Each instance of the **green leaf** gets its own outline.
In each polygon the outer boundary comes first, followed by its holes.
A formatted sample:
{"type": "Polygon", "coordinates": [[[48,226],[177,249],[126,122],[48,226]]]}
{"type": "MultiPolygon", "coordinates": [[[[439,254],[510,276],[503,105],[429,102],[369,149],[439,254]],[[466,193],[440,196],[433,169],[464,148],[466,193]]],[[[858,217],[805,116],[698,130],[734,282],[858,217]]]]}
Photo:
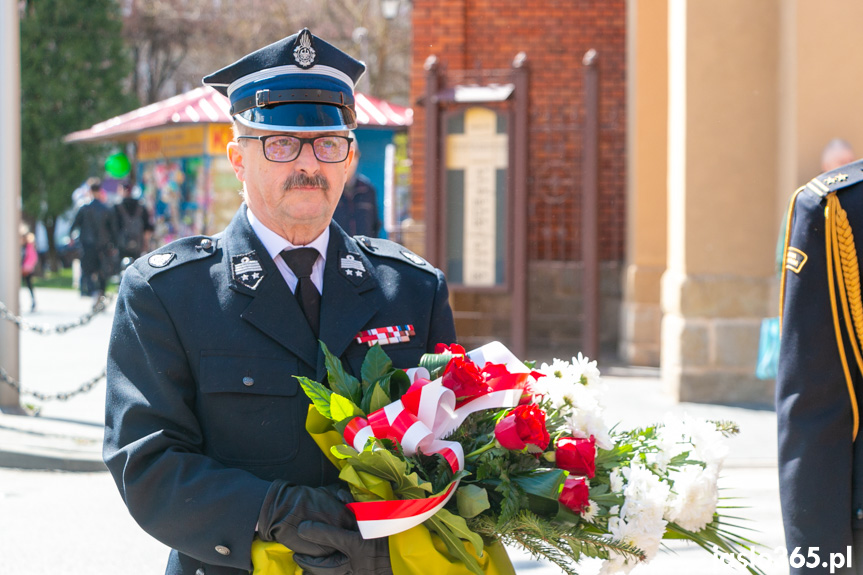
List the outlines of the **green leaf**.
{"type": "Polygon", "coordinates": [[[340,359],[331,353],[324,342],[320,340],[320,344],[325,356],[325,364],[327,371],[327,376],[330,387],[333,391],[351,400],[355,405],[359,405],[362,400],[362,390],[360,382],[353,376],[346,372],[340,359]]]}
{"type": "Polygon", "coordinates": [[[512,478],[512,481],[522,488],[526,493],[557,501],[561,491],[561,487],[565,481],[568,474],[566,471],[557,469],[532,472],[532,473],[524,475],[517,475],[512,478]]]}
{"type": "MultiPolygon", "coordinates": [[[[444,514],[453,515],[442,508],[440,511],[423,523],[429,528],[429,530],[437,534],[445,544],[448,550],[453,556],[462,561],[469,570],[476,575],[484,575],[482,570],[475,557],[468,553],[459,537],[444,518],[444,514]]],[[[480,550],[482,543],[480,538],[480,550]]]]}
{"type": "Polygon", "coordinates": [[[532,512],[542,517],[554,517],[558,514],[559,510],[562,506],[558,500],[539,496],[531,494],[527,494],[528,503],[527,508],[532,512]]]}
{"type": "Polygon", "coordinates": [[[483,552],[483,542],[481,537],[470,529],[463,517],[454,514],[445,509],[441,509],[435,514],[437,518],[451,530],[455,535],[461,539],[469,541],[474,547],[475,552],[477,556],[482,556],[483,552]]]}
{"type": "Polygon", "coordinates": [[[501,511],[498,520],[498,526],[501,526],[515,517],[523,506],[522,503],[522,494],[517,484],[507,479],[502,478],[500,483],[494,490],[503,497],[501,504],[501,511]]]}
{"type": "Polygon", "coordinates": [[[462,517],[469,518],[475,517],[484,511],[490,508],[487,490],[476,485],[464,485],[459,487],[456,493],[456,499],[459,513],[462,517]]]}
{"type": "Polygon", "coordinates": [[[402,370],[398,369],[394,369],[390,375],[389,382],[389,394],[392,401],[394,401],[406,393],[411,384],[409,376],[402,370]]]}
{"type": "Polygon", "coordinates": [[[385,390],[380,381],[374,385],[371,395],[371,400],[369,409],[369,413],[376,411],[391,403],[389,395],[385,390]]]}
{"type": "Polygon", "coordinates": [[[318,382],[305,377],[297,376],[293,376],[296,378],[306,394],[312,402],[316,409],[325,417],[329,419],[333,419],[330,408],[330,398],[332,391],[318,382]]]}
{"type": "Polygon", "coordinates": [[[553,516],[553,520],[564,525],[578,525],[581,521],[581,516],[570,509],[566,505],[559,503],[558,506],[558,510],[557,514],[553,516]]]}
{"type": "Polygon", "coordinates": [[[330,397],[330,407],[331,417],[336,423],[349,420],[358,415],[365,415],[358,406],[348,399],[337,393],[332,393],[330,397]]]}
{"type": "Polygon", "coordinates": [[[333,445],[330,449],[331,453],[338,459],[349,459],[358,455],[357,450],[349,446],[342,444],[333,445]]]}
{"type": "Polygon", "coordinates": [[[425,354],[420,358],[419,366],[426,368],[430,373],[433,380],[441,374],[437,372],[442,372],[453,356],[450,352],[438,354],[425,354]]]}
{"type": "Polygon", "coordinates": [[[360,407],[364,412],[369,414],[382,407],[391,403],[390,397],[387,391],[389,385],[388,376],[383,380],[373,383],[370,388],[364,391],[362,403],[360,407]]]}
{"type": "Polygon", "coordinates": [[[366,388],[384,378],[393,368],[392,362],[379,344],[376,344],[369,349],[363,362],[361,369],[361,374],[363,382],[363,387],[366,388]]]}
{"type": "Polygon", "coordinates": [[[415,499],[428,497],[432,490],[431,484],[420,479],[416,472],[408,473],[406,462],[385,449],[378,447],[368,451],[364,451],[358,454],[356,458],[352,460],[352,464],[356,471],[363,471],[380,478],[390,481],[393,485],[393,491],[400,499],[415,499]]]}

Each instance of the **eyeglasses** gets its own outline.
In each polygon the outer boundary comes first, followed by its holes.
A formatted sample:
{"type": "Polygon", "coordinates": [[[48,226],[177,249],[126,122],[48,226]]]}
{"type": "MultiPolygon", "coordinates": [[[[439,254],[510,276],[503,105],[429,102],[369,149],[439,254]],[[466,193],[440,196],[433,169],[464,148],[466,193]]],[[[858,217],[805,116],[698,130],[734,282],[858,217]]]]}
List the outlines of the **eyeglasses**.
{"type": "Polygon", "coordinates": [[[346,160],[353,138],[336,135],[327,135],[310,138],[303,138],[281,134],[262,136],[238,136],[237,139],[255,139],[261,141],[265,157],[270,161],[282,163],[294,161],[300,155],[303,146],[307,143],[311,144],[315,157],[322,163],[338,163],[346,160]]]}

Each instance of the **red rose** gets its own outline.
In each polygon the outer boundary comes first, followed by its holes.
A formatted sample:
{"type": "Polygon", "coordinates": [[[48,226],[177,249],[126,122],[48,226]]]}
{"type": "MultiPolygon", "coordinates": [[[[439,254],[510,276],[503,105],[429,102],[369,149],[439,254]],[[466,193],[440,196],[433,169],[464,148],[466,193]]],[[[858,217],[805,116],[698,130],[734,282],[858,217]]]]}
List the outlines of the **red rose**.
{"type": "Polygon", "coordinates": [[[505,449],[520,450],[530,445],[536,446],[540,452],[549,446],[550,437],[545,425],[546,412],[534,404],[518,406],[497,423],[495,430],[495,436],[497,440],[505,449]]]}
{"type": "Polygon", "coordinates": [[[465,355],[466,352],[463,346],[456,344],[449,344],[437,343],[434,352],[435,354],[450,353],[453,355],[465,355]]]}
{"type": "Polygon", "coordinates": [[[440,384],[454,392],[458,401],[484,393],[488,391],[484,376],[477,366],[470,360],[461,356],[454,356],[449,362],[446,367],[440,384]]]}
{"type": "Polygon", "coordinates": [[[555,454],[555,461],[558,468],[568,471],[572,474],[584,476],[591,478],[595,476],[595,458],[596,452],[595,443],[595,439],[592,435],[590,439],[566,437],[560,438],[557,442],[555,454]]]}
{"type": "Polygon", "coordinates": [[[589,489],[586,478],[580,477],[573,477],[571,476],[566,478],[562,491],[559,497],[559,502],[578,514],[583,513],[589,506],[589,489]]]}

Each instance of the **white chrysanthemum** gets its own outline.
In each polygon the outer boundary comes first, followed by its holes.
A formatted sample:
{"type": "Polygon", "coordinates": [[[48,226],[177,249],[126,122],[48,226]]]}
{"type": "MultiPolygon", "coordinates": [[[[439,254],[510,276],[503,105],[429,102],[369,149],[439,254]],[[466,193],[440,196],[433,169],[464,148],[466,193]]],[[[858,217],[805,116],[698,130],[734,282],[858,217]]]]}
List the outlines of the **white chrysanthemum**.
{"type": "Polygon", "coordinates": [[[703,461],[709,466],[717,469],[721,467],[729,450],[725,436],[717,429],[715,424],[705,420],[697,420],[689,419],[687,422],[689,432],[695,448],[693,454],[696,459],[703,461]]]}
{"type": "Polygon", "coordinates": [[[593,524],[599,510],[598,504],[592,500],[588,500],[588,506],[581,514],[582,519],[593,524]]]}
{"type": "Polygon", "coordinates": [[[573,368],[579,372],[579,375],[584,377],[583,383],[589,387],[598,387],[600,383],[600,372],[597,366],[597,361],[591,361],[580,352],[572,360],[573,368]]]}
{"type": "Polygon", "coordinates": [[[625,484],[624,478],[619,468],[615,468],[609,475],[610,488],[612,492],[616,493],[620,493],[623,491],[625,484]]]}
{"type": "Polygon", "coordinates": [[[581,372],[575,369],[570,363],[555,358],[550,366],[544,362],[538,371],[546,375],[532,385],[534,393],[548,397],[556,408],[572,402],[572,396],[578,387],[583,387],[580,382],[581,372]]]}
{"type": "Polygon", "coordinates": [[[674,486],[666,507],[665,518],[692,532],[698,532],[712,521],[718,501],[717,474],[715,468],[709,467],[705,469],[692,465],[674,473],[669,477],[674,481],[674,486]]]}
{"type": "Polygon", "coordinates": [[[593,406],[583,407],[582,405],[578,405],[572,409],[567,418],[567,424],[573,436],[588,438],[593,435],[598,447],[605,450],[613,450],[614,444],[611,438],[608,426],[599,407],[594,404],[593,406]]]}
{"type": "MultiPolygon", "coordinates": [[[[659,548],[667,523],[663,516],[669,493],[669,486],[649,470],[641,465],[635,465],[622,471],[628,482],[624,490],[625,501],[620,510],[620,517],[609,519],[609,533],[615,539],[635,546],[643,551],[648,561],[655,556],[659,548]]],[[[613,552],[610,558],[604,565],[600,573],[627,573],[637,563],[613,552]]]]}
{"type": "Polygon", "coordinates": [[[548,399],[553,407],[560,410],[567,420],[570,431],[574,437],[595,438],[597,446],[608,451],[614,447],[608,428],[603,416],[603,406],[600,395],[603,390],[598,386],[599,380],[595,362],[589,362],[579,354],[571,363],[556,359],[551,364],[543,363],[538,371],[546,375],[532,384],[533,392],[548,399]],[[588,384],[582,384],[582,375],[588,384]]]}
{"type": "Polygon", "coordinates": [[[628,574],[636,565],[636,563],[626,562],[626,558],[622,555],[612,554],[610,558],[604,561],[597,575],[611,575],[628,574]]]}
{"type": "Polygon", "coordinates": [[[687,451],[691,451],[693,447],[685,430],[685,426],[681,420],[674,416],[666,416],[662,425],[658,427],[656,433],[657,445],[657,449],[662,455],[657,457],[667,463],[673,458],[687,451]]]}
{"type": "Polygon", "coordinates": [[[653,468],[662,473],[665,474],[667,467],[671,460],[671,453],[663,449],[649,452],[644,454],[646,463],[648,467],[653,468]]]}
{"type": "Polygon", "coordinates": [[[689,458],[702,461],[710,468],[719,469],[728,453],[727,443],[723,434],[716,428],[715,424],[705,420],[701,420],[684,415],[682,419],[675,416],[666,416],[663,426],[657,430],[658,445],[661,450],[667,454],[669,459],[686,451],[690,452],[689,458]]]}

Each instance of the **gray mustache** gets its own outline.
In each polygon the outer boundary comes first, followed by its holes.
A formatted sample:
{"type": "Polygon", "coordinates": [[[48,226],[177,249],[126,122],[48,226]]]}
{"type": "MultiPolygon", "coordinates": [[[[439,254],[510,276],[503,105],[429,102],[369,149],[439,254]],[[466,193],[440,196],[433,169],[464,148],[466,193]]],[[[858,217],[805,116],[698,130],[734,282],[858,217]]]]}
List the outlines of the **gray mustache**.
{"type": "Polygon", "coordinates": [[[287,191],[294,188],[302,187],[306,188],[311,187],[316,187],[325,191],[329,191],[329,182],[323,175],[319,174],[310,176],[301,172],[296,172],[287,178],[283,184],[283,191],[287,191]]]}

